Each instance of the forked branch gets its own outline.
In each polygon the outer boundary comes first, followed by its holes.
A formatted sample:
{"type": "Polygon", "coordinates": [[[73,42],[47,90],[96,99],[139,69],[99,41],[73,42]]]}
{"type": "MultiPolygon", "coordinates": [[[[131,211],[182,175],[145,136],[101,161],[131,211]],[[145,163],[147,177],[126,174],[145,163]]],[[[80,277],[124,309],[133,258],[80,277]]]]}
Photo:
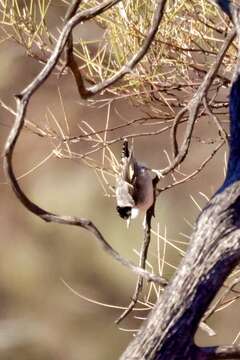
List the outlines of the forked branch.
{"type": "Polygon", "coordinates": [[[22,204],[30,211],[45,221],[68,225],[72,225],[81,227],[91,232],[101,245],[106,252],[123,265],[127,267],[137,274],[142,276],[148,281],[153,281],[166,286],[166,280],[143,269],[135,265],[131,262],[123,257],[115,250],[111,246],[105,239],[101,233],[93,223],[89,220],[72,216],[59,215],[51,213],[31,201],[23,191],[20,186],[14,173],[12,161],[15,146],[25,122],[25,117],[29,101],[37,89],[41,86],[51,73],[57,62],[72,30],[79,22],[88,20],[105,11],[118,2],[117,0],[106,1],[99,6],[78,13],[67,22],[61,34],[51,57],[41,72],[37,76],[20,94],[16,95],[17,105],[16,118],[6,143],[4,153],[4,169],[7,177],[13,190],[22,204]]]}
{"type": "MultiPolygon", "coordinates": [[[[122,356],[121,360],[139,359],[158,360],[196,360],[219,359],[235,359],[240,357],[239,346],[201,348],[195,345],[194,337],[203,316],[207,309],[226,279],[240,261],[240,146],[240,128],[239,124],[240,112],[240,64],[238,64],[235,74],[230,96],[230,150],[227,175],[223,185],[207,205],[198,218],[188,249],[174,277],[165,290],[152,311],[148,319],[143,325],[139,332],[122,356]]],[[[239,29],[240,18],[238,13],[230,17],[238,20],[234,28],[239,29]]]]}
{"type": "Polygon", "coordinates": [[[173,150],[174,158],[171,164],[160,172],[162,175],[166,175],[175,168],[184,160],[187,155],[191,141],[194,127],[196,121],[198,117],[200,107],[204,99],[207,95],[209,89],[214,80],[221,65],[225,55],[236,35],[236,30],[232,29],[229,33],[225,40],[223,45],[215,61],[210,69],[206,75],[202,83],[199,87],[197,91],[189,102],[187,106],[180,111],[177,115],[174,121],[172,128],[172,132],[173,150]],[[188,112],[189,116],[185,132],[183,141],[179,150],[177,139],[177,129],[179,124],[186,112],[188,112]]]}
{"type": "MultiPolygon", "coordinates": [[[[97,84],[87,88],[84,83],[84,80],[74,57],[71,36],[70,38],[66,54],[66,64],[71,70],[75,79],[80,96],[85,99],[89,97],[93,96],[99,93],[113,85],[121,79],[127,74],[131,72],[134,68],[142,59],[146,55],[158,29],[163,16],[166,0],[158,0],[156,8],[149,31],[144,40],[142,45],[136,54],[134,54],[130,60],[118,71],[111,77],[97,84]]],[[[70,16],[72,15],[70,12],[70,16]]]]}

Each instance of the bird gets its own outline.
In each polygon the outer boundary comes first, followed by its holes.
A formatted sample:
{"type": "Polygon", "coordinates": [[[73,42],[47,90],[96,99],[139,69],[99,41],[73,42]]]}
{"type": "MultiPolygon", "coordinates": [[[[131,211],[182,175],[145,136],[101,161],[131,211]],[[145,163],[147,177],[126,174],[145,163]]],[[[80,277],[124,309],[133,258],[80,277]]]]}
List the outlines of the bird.
{"type": "Polygon", "coordinates": [[[127,220],[127,227],[130,223],[130,220],[135,218],[139,215],[140,211],[144,212],[146,214],[147,210],[153,205],[154,201],[154,193],[153,182],[150,169],[143,164],[139,162],[134,158],[133,153],[133,147],[129,151],[128,143],[127,139],[124,139],[123,144],[121,158],[121,169],[116,179],[116,198],[117,204],[116,208],[121,218],[127,220]]]}

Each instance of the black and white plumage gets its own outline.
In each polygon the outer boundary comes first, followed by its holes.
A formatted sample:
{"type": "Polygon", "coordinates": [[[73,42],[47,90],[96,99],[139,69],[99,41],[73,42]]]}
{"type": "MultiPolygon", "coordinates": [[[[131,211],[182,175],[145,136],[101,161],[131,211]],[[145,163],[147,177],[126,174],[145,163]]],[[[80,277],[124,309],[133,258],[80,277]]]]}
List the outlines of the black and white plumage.
{"type": "Polygon", "coordinates": [[[130,152],[128,146],[128,141],[125,139],[123,143],[122,157],[121,162],[121,169],[120,173],[117,177],[116,184],[116,190],[117,210],[119,214],[123,219],[128,220],[136,218],[140,211],[146,212],[153,204],[154,200],[152,176],[150,171],[147,167],[136,161],[133,155],[133,151],[131,148],[130,152]]]}

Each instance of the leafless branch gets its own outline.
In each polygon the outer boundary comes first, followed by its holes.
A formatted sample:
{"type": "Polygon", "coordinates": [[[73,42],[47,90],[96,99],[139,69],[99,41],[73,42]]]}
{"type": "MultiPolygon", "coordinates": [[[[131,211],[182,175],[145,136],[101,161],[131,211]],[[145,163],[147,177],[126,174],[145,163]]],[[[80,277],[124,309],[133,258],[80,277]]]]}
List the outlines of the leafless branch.
{"type": "MultiPolygon", "coordinates": [[[[20,186],[13,169],[13,157],[16,144],[26,121],[25,117],[31,97],[50,75],[56,66],[65,47],[67,51],[67,65],[71,68],[78,86],[79,92],[83,98],[88,98],[106,89],[132,70],[148,51],[164,14],[165,0],[158,1],[149,32],[145,38],[139,51],[113,76],[96,85],[86,88],[73,55],[72,30],[78,24],[93,18],[117,4],[120,0],[108,0],[93,8],[76,13],[81,1],[73,1],[66,16],[66,23],[61,32],[55,48],[47,63],[39,74],[20,94],[16,95],[17,108],[15,121],[7,140],[4,152],[4,170],[12,188],[18,198],[25,208],[45,221],[61,224],[78,226],[90,232],[107,253],[120,263],[138,275],[138,281],[132,301],[127,310],[120,316],[120,321],[134,308],[143,285],[143,278],[149,281],[153,281],[162,286],[168,285],[157,301],[156,305],[131,344],[122,356],[122,360],[138,359],[159,360],[196,360],[240,358],[240,347],[218,347],[200,348],[195,345],[193,338],[209,305],[228,276],[238,263],[240,258],[239,185],[240,178],[239,151],[239,103],[240,75],[236,71],[236,80],[233,85],[231,96],[231,139],[229,165],[226,181],[222,187],[210,201],[199,217],[193,232],[188,250],[169,285],[164,278],[151,273],[145,270],[148,249],[150,242],[152,210],[148,212],[143,246],[140,257],[140,267],[123,257],[108,243],[103,235],[91,220],[73,216],[58,215],[47,211],[30,200],[20,186]]],[[[236,34],[235,28],[228,35],[213,64],[193,97],[186,106],[180,105],[181,110],[175,117],[172,130],[174,154],[174,158],[171,164],[160,172],[164,176],[174,169],[184,160],[188,153],[195,123],[198,117],[201,104],[205,105],[205,110],[213,119],[223,134],[223,130],[206,101],[208,91],[214,80],[225,55],[236,34]],[[184,139],[179,150],[177,139],[177,130],[180,122],[186,121],[184,117],[187,112],[189,116],[187,122],[184,139]]],[[[184,182],[196,175],[208,162],[222,145],[223,140],[214,151],[200,166],[196,171],[181,181],[184,182]]],[[[169,130],[169,124],[163,128],[153,132],[132,134],[124,137],[151,136],[169,130]]],[[[104,146],[108,146],[121,138],[112,140],[100,142],[104,146]]],[[[179,181],[173,184],[178,185],[179,181]]]]}
{"type": "Polygon", "coordinates": [[[197,357],[197,360],[205,360],[224,359],[239,359],[240,357],[240,346],[218,346],[214,347],[209,347],[201,348],[197,357]]]}
{"type": "MultiPolygon", "coordinates": [[[[158,178],[157,177],[153,179],[154,197],[154,202],[153,206],[149,209],[148,210],[146,214],[144,231],[144,239],[141,250],[140,255],[140,261],[139,266],[143,269],[145,269],[148,251],[151,239],[151,224],[152,218],[154,215],[154,210],[156,198],[156,187],[158,182],[158,178]]],[[[143,277],[139,275],[137,282],[135,290],[130,303],[128,307],[120,316],[116,321],[117,325],[118,324],[127,317],[129,313],[133,310],[136,304],[143,287],[143,277]]]]}
{"type": "Polygon", "coordinates": [[[206,321],[216,310],[220,305],[221,307],[222,302],[226,297],[232,290],[238,283],[239,285],[240,279],[239,277],[236,278],[234,278],[229,285],[228,284],[226,288],[223,292],[223,293],[216,302],[213,306],[212,305],[205,314],[202,320],[202,321],[206,321]]]}
{"type": "Polygon", "coordinates": [[[96,7],[82,12],[71,18],[64,28],[65,30],[61,34],[55,49],[47,64],[39,74],[20,94],[16,96],[17,105],[16,118],[6,143],[4,151],[4,170],[12,188],[22,204],[30,211],[45,221],[49,222],[53,222],[61,224],[72,225],[81,227],[91,232],[102,246],[105,251],[113,257],[113,258],[139,275],[143,276],[147,281],[155,281],[162,285],[166,284],[166,280],[160,277],[150,273],[143,269],[136,266],[124,258],[110,246],[101,233],[90,220],[80,218],[72,216],[57,215],[49,212],[43,209],[31,201],[22,190],[17,180],[13,170],[12,159],[15,146],[25,122],[25,116],[28,104],[33,94],[46,79],[49,76],[55,65],[67,40],[67,36],[71,34],[71,29],[81,21],[86,21],[113,6],[118,1],[107,1],[96,7]]]}
{"type": "Polygon", "coordinates": [[[215,155],[220,149],[224,145],[225,141],[223,141],[218,144],[218,145],[210,155],[204,160],[200,166],[189,175],[180,180],[176,181],[171,184],[168,185],[163,188],[157,189],[157,195],[158,195],[162,192],[170,189],[181,184],[185,183],[190,180],[194,178],[197,174],[201,172],[204,167],[210,162],[215,155]]]}
{"type": "Polygon", "coordinates": [[[184,160],[187,155],[188,151],[191,141],[192,133],[194,128],[195,122],[197,118],[199,109],[203,99],[207,94],[207,92],[213,81],[219,68],[228,49],[234,39],[236,35],[236,30],[232,29],[228,35],[215,61],[205,77],[197,92],[196,93],[185,108],[181,110],[176,117],[173,125],[172,132],[174,154],[175,156],[173,162],[167,167],[161,171],[161,175],[166,175],[180,164],[184,160]],[[185,132],[184,139],[180,149],[179,151],[176,138],[177,134],[177,128],[180,121],[182,117],[188,110],[189,118],[185,132]]]}
{"type": "MultiPolygon", "coordinates": [[[[162,18],[164,14],[164,8],[167,0],[158,0],[155,12],[153,17],[151,26],[147,35],[144,39],[143,43],[141,47],[137,53],[117,72],[111,77],[98,84],[92,86],[88,88],[84,85],[84,80],[79,69],[78,70],[78,65],[74,57],[73,50],[72,42],[70,39],[67,51],[67,58],[66,63],[70,68],[74,76],[78,89],[80,96],[84,99],[97,94],[108,88],[124,77],[126,74],[130,73],[139,62],[146,54],[154,38],[157,31],[162,18]]],[[[114,3],[121,1],[119,0],[114,3]]]]}
{"type": "Polygon", "coordinates": [[[203,100],[203,103],[207,111],[207,113],[211,116],[217,127],[219,131],[219,133],[223,139],[227,142],[228,142],[228,135],[224,128],[222,126],[220,122],[215,114],[213,114],[211,107],[208,102],[206,98],[206,96],[203,100]]]}
{"type": "MultiPolygon", "coordinates": [[[[25,122],[24,127],[32,133],[40,137],[51,136],[53,136],[47,132],[47,131],[43,129],[38,125],[29,120],[25,119],[25,122]]],[[[0,106],[14,116],[16,116],[16,112],[2,100],[0,98],[0,106]]]]}
{"type": "Polygon", "coordinates": [[[189,247],[175,275],[162,295],[158,300],[148,319],[122,356],[120,360],[130,360],[133,356],[137,359],[160,360],[166,360],[171,359],[178,360],[183,358],[187,360],[222,359],[240,358],[240,352],[239,347],[222,347],[200,348],[194,344],[194,336],[201,320],[208,307],[224,282],[238,264],[240,259],[240,227],[239,216],[240,202],[239,183],[240,179],[239,152],[240,147],[239,143],[240,79],[240,64],[238,63],[234,76],[230,96],[230,147],[227,174],[224,183],[204,208],[197,220],[190,242],[189,247]]]}

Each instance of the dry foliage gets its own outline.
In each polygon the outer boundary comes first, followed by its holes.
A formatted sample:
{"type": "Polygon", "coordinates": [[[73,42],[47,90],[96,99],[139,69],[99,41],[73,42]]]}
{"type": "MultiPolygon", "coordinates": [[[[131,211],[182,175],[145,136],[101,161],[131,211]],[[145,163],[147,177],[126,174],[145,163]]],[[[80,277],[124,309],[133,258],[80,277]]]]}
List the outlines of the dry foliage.
{"type": "MultiPolygon", "coordinates": [[[[151,45],[134,64],[130,61],[143,49],[147,35],[154,25],[154,18],[156,11],[156,1],[133,1],[117,2],[106,12],[102,11],[99,16],[85,17],[96,23],[102,35],[97,40],[84,40],[71,34],[73,27],[67,31],[68,23],[75,15],[77,9],[60,23],[57,37],[49,22],[49,14],[54,6],[54,1],[37,0],[33,1],[1,0],[0,4],[1,22],[0,20],[1,42],[12,41],[23,47],[28,55],[46,66],[42,69],[45,80],[53,70],[56,77],[68,76],[69,70],[73,72],[80,95],[87,100],[84,105],[99,108],[106,107],[106,122],[99,131],[93,125],[85,121],[79,122],[77,135],[72,135],[70,122],[64,107],[64,100],[59,89],[59,101],[63,116],[62,120],[57,119],[51,108],[46,110],[46,118],[45,125],[41,127],[28,119],[23,126],[36,135],[48,138],[51,149],[49,155],[31,171],[40,166],[53,156],[63,159],[80,160],[97,174],[105,196],[114,196],[115,175],[119,172],[119,156],[115,153],[114,144],[122,141],[123,137],[134,139],[144,136],[149,140],[153,136],[168,134],[172,149],[172,154],[162,149],[166,159],[166,168],[152,169],[159,179],[167,174],[171,174],[172,182],[164,187],[157,186],[157,195],[198,175],[227,141],[228,137],[223,120],[226,116],[228,103],[225,90],[230,86],[231,76],[238,54],[238,49],[235,40],[236,33],[229,19],[214,5],[207,1],[167,1],[163,16],[159,7],[159,21],[161,25],[150,41],[151,45]],[[204,160],[187,175],[180,167],[188,154],[191,141],[203,144],[211,142],[213,149],[204,160]],[[116,111],[115,102],[127,99],[142,115],[134,119],[125,119],[118,113],[118,125],[111,126],[111,111],[116,111]],[[205,117],[212,120],[215,125],[215,137],[208,139],[193,134],[195,123],[205,117]],[[84,151],[76,152],[72,146],[81,141],[85,142],[84,151]],[[184,124],[183,141],[179,142],[178,133],[179,124],[184,124]],[[67,49],[65,56],[60,57],[63,48],[67,49]],[[54,59],[54,65],[50,68],[49,59],[54,59]],[[66,40],[64,37],[62,29],[66,29],[66,40]],[[92,98],[96,94],[101,94],[96,98],[92,98]]],[[[146,271],[124,260],[109,246],[93,224],[75,219],[81,227],[91,231],[104,246],[109,253],[140,276],[152,281],[141,299],[138,293],[131,310],[139,312],[151,310],[156,301],[160,298],[166,284],[162,282],[166,269],[176,270],[176,264],[171,264],[166,255],[168,246],[184,257],[187,243],[170,240],[166,234],[160,234],[159,226],[151,230],[157,251],[157,266],[153,268],[150,262],[146,260],[146,271]]],[[[211,336],[216,332],[205,324],[209,317],[231,305],[239,299],[239,270],[237,269],[228,279],[215,302],[207,311],[200,325],[211,336]]],[[[10,173],[16,192],[21,200],[32,211],[45,220],[75,225],[73,219],[49,213],[29,202],[18,188],[17,183],[10,173]]],[[[25,89],[18,97],[18,106],[17,115],[25,110],[22,97],[28,102],[32,94],[43,81],[38,79],[38,83],[31,85],[33,90],[25,89]]],[[[79,1],[79,8],[87,13],[92,7],[101,7],[102,1],[79,1]]],[[[64,14],[70,7],[71,1],[60,0],[58,5],[64,7],[64,14]]],[[[1,101],[1,106],[15,115],[14,110],[1,101]]],[[[135,318],[145,319],[146,314],[135,318]]],[[[137,253],[141,260],[141,254],[137,253]]]]}

